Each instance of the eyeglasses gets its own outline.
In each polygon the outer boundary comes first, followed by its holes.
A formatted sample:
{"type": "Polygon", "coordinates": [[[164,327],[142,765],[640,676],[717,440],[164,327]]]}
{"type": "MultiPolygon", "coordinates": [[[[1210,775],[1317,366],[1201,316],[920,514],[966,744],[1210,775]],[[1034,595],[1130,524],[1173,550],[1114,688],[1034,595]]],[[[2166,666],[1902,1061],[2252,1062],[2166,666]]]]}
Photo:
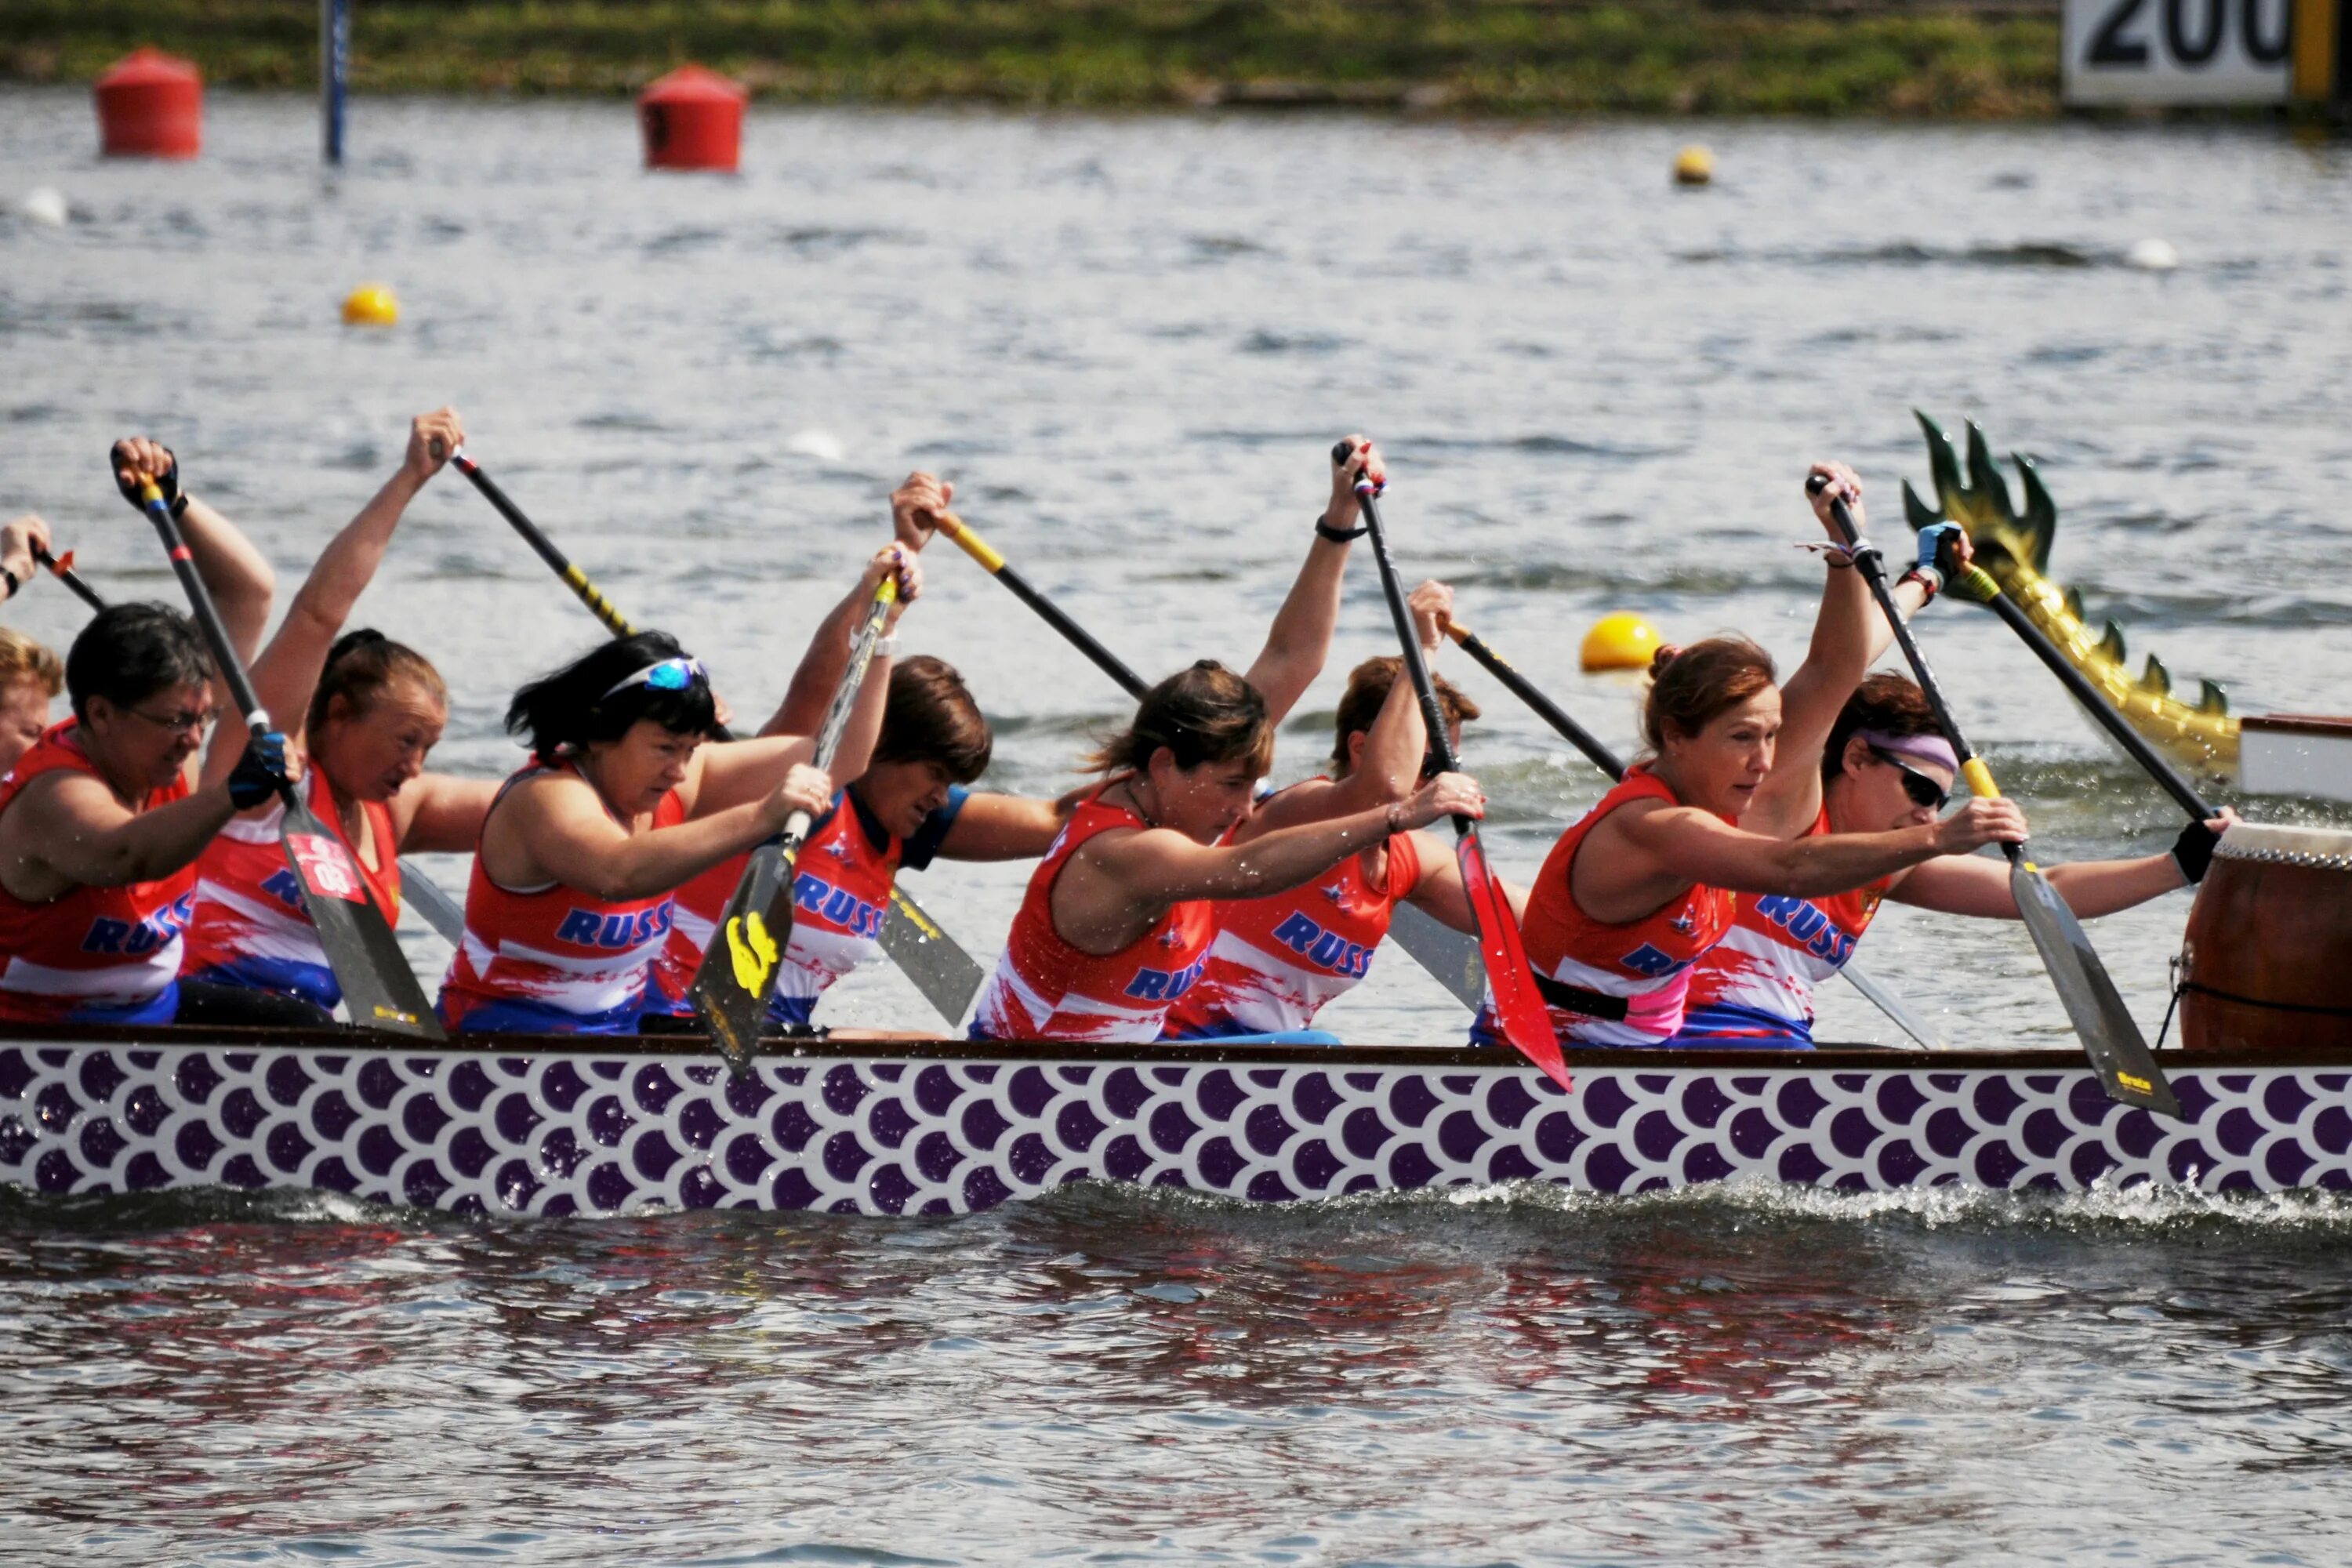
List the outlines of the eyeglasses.
{"type": "Polygon", "coordinates": [[[131,707],[121,710],[158,727],[171,731],[177,738],[198,739],[215,723],[219,716],[219,710],[214,709],[190,711],[170,716],[157,716],[131,707]]]}
{"type": "Polygon", "coordinates": [[[1914,805],[1940,812],[1948,803],[1949,792],[1932,778],[1916,770],[1897,755],[1873,745],[1870,749],[1872,754],[1898,772],[1906,795],[1914,805]]]}
{"type": "Polygon", "coordinates": [[[698,683],[707,683],[707,669],[697,658],[677,657],[659,661],[635,672],[612,686],[598,698],[600,702],[635,686],[642,685],[656,691],[674,693],[686,691],[698,683]]]}

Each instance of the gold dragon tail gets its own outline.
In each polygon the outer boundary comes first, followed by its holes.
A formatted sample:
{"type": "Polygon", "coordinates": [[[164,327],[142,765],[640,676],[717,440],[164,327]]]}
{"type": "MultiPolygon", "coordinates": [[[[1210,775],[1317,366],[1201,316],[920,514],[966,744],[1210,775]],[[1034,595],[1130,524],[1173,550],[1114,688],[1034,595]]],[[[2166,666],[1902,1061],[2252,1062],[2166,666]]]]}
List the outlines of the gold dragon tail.
{"type": "Polygon", "coordinates": [[[2021,516],[2015,508],[2008,484],[1991,458],[1981,428],[1969,421],[1965,479],[1960,458],[1950,437],[1933,419],[1914,410],[1926,436],[1937,504],[1928,505],[1906,479],[1903,497],[1910,523],[1916,530],[1949,519],[1966,529],[1979,562],[2011,599],[2119,709],[2140,732],[2189,763],[2220,772],[2235,769],[2241,722],[2231,714],[2221,688],[2206,679],[2193,706],[2173,696],[2170,674],[2152,654],[2137,678],[2126,669],[2124,634],[2111,620],[2097,637],[2085,625],[2080,594],[2056,585],[2045,575],[2057,522],[2056,508],[2031,459],[2012,452],[2027,504],[2021,516]]]}

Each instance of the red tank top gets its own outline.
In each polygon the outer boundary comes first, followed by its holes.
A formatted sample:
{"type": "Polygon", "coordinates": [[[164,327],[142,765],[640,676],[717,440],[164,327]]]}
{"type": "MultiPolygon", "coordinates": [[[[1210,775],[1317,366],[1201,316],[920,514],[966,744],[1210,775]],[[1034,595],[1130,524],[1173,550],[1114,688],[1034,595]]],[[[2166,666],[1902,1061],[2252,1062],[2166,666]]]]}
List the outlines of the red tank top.
{"type": "MultiPolygon", "coordinates": [[[[288,863],[279,835],[285,811],[281,803],[257,816],[233,818],[198,860],[197,900],[182,969],[186,976],[295,995],[332,1012],[341,994],[303,900],[300,880],[288,863]]],[[[373,870],[343,835],[334,794],[322,771],[313,766],[307,774],[310,808],[341,844],[390,922],[397,921],[400,879],[394,819],[388,803],[361,802],[382,867],[373,870]]]]}
{"type": "MultiPolygon", "coordinates": [[[[0,887],[0,1020],[34,1023],[68,1021],[169,1023],[176,1010],[176,979],[181,966],[184,933],[193,915],[197,871],[194,863],[161,879],[108,888],[78,886],[47,903],[27,903],[0,887]]],[[[71,771],[99,775],[73,734],[76,720],[52,726],[0,782],[0,813],[5,813],[34,779],[52,772],[71,771]]],[[[140,815],[183,799],[190,793],[184,777],[145,795],[135,809],[140,815]]]]}
{"type": "Polygon", "coordinates": [[[1210,902],[1190,900],[1175,905],[1138,941],[1115,953],[1098,956],[1080,952],[1054,930],[1050,894],[1065,864],[1081,845],[1105,830],[1147,826],[1133,810],[1103,803],[1098,790],[1079,804],[1033,875],[996,970],[982,993],[969,1033],[975,1038],[1142,1042],[1160,1037],[1169,1009],[1198,980],[1213,931],[1210,902]]]}
{"type": "Polygon", "coordinates": [[[1176,1038],[1303,1030],[1311,1027],[1316,1012],[1360,982],[1391,924],[1396,903],[1412,893],[1423,874],[1417,842],[1410,833],[1387,838],[1385,877],[1377,886],[1366,872],[1363,855],[1351,855],[1314,883],[1263,899],[1214,902],[1214,937],[1200,979],[1171,1011],[1167,1033],[1176,1038]]]}
{"type": "MultiPolygon", "coordinates": [[[[507,889],[491,881],[478,848],[467,892],[464,935],[444,982],[438,1010],[446,1026],[463,1030],[608,1033],[634,1032],[650,967],[660,953],[672,928],[675,890],[628,900],[602,901],[558,882],[527,889],[507,889]]],[[[683,804],[672,790],[656,806],[652,826],[658,830],[685,821],[683,804]]],[[[535,763],[507,780],[499,797],[543,768],[535,763]]],[[[579,772],[569,760],[544,765],[544,771],[579,772]]]]}
{"type": "Polygon", "coordinates": [[[1529,892],[1523,928],[1526,951],[1538,973],[1558,982],[1625,1001],[1623,1019],[1601,1018],[1553,1005],[1549,1009],[1558,1038],[1568,1046],[1641,1046],[1659,1044],[1678,1032],[1692,966],[1731,926],[1736,898],[1728,890],[1696,884],[1666,906],[1636,921],[1616,924],[1592,920],[1575,903],[1570,877],[1576,855],[1593,827],[1611,813],[1634,801],[1651,799],[1681,805],[1668,785],[1638,765],[1561,837],[1547,858],[1529,892]]]}
{"type": "MultiPolygon", "coordinates": [[[[1685,1038],[1738,1037],[1810,1041],[1816,988],[1836,975],[1875,916],[1890,880],[1883,878],[1860,889],[1811,899],[1779,894],[1740,899],[1734,923],[1720,943],[1705,954],[1692,971],[1684,1028],[1685,1038]]],[[[1832,830],[1825,805],[1806,836],[1826,836],[1832,830]]]]}

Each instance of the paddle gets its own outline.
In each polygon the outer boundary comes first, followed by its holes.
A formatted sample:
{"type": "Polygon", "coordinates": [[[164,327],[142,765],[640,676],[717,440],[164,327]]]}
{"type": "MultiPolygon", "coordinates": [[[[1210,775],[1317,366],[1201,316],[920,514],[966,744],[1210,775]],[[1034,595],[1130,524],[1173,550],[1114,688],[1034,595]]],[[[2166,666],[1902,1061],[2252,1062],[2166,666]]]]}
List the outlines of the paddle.
{"type": "MultiPolygon", "coordinates": [[[[951,1026],[961,1024],[986,977],[974,960],[893,880],[890,908],[878,938],[880,946],[951,1026]]],[[[616,637],[633,636],[635,628],[460,447],[449,458],[525,541],[616,637]]],[[[722,729],[719,740],[733,738],[722,729]]]]}
{"type": "MultiPolygon", "coordinates": [[[[415,861],[404,857],[399,860],[407,903],[418,909],[434,929],[454,946],[463,939],[463,910],[415,861]]],[[[35,549],[36,560],[58,576],[94,610],[106,609],[106,601],[72,570],[73,552],[53,561],[46,552],[35,549]]]]}
{"type": "Polygon", "coordinates": [[[2050,638],[2033,623],[2025,610],[2001,592],[1996,580],[1983,568],[1973,565],[1950,580],[1950,588],[1958,597],[1990,607],[2052,670],[2075,699],[2195,821],[2202,823],[2219,815],[2177,768],[2155,751],[2098,687],[2075,668],[2050,638]]]}
{"type": "MultiPolygon", "coordinates": [[[[1508,1041],[1566,1091],[1573,1088],[1545,1003],[1536,986],[1517,921],[1486,858],[1475,819],[1456,816],[1457,860],[1477,929],[1496,1020],[1508,1041]]],[[[1371,480],[1360,473],[1355,489],[1400,643],[1404,666],[1422,708],[1430,743],[1444,772],[1459,773],[1460,765],[1423,651],[1399,574],[1391,556],[1371,480]]],[[[1333,449],[1334,462],[1344,465],[1354,453],[1349,443],[1342,439],[1333,449]]]]}
{"type": "MultiPolygon", "coordinates": [[[[2020,844],[2003,844],[2016,904],[2092,1065],[2111,1099],[2179,1118],[2179,1103],[2077,918],[2020,844]]],[[[1880,555],[1862,541],[1850,510],[1842,498],[1832,500],[1831,513],[1912,669],[1938,723],[1953,747],[1972,793],[1993,799],[2000,794],[1988,767],[1968,744],[1913,634],[1895,605],[1880,555]]],[[[1816,495],[1828,479],[1817,474],[1807,484],[1816,495]]]]}
{"type": "MultiPolygon", "coordinates": [[[[446,1037],[420,985],[403,956],[390,925],[341,839],[315,817],[290,785],[282,785],[280,837],[289,864],[302,888],[304,901],[354,1024],[437,1040],[446,1037]]],[[[272,728],[155,480],[143,476],[139,500],[153,523],[223,679],[253,734],[272,728]]]]}
{"type": "Polygon", "coordinates": [[[36,562],[63,582],[93,611],[103,610],[106,606],[105,601],[73,570],[74,552],[68,551],[63,557],[55,557],[46,549],[35,544],[31,552],[36,562]]]}
{"type": "MultiPolygon", "coordinates": [[[[1445,630],[1476,661],[1614,781],[1622,780],[1625,771],[1622,762],[1474,633],[1449,619],[1445,630]]],[[[1931,1034],[1889,990],[1850,962],[1837,972],[1905,1033],[1926,1049],[1948,1048],[1941,1037],[1931,1034]]]]}
{"type": "MultiPolygon", "coordinates": [[[[689,988],[689,996],[739,1076],[746,1070],[761,1033],[781,957],[789,944],[795,901],[793,870],[814,820],[806,810],[793,811],[779,838],[755,849],[717,925],[689,988]]],[[[831,699],[815,740],[814,766],[829,769],[847,725],[870,660],[898,592],[895,574],[878,584],[856,638],[849,663],[831,699]]]]}
{"type": "MultiPolygon", "coordinates": [[[[935,515],[936,527],[1082,652],[1129,696],[1139,700],[1149,688],[1139,677],[1051,601],[955,514],[945,511],[935,515]]],[[[1486,978],[1475,942],[1443,925],[1418,906],[1402,902],[1395,907],[1391,931],[1400,946],[1474,1013],[1483,1005],[1486,993],[1486,978]]]]}

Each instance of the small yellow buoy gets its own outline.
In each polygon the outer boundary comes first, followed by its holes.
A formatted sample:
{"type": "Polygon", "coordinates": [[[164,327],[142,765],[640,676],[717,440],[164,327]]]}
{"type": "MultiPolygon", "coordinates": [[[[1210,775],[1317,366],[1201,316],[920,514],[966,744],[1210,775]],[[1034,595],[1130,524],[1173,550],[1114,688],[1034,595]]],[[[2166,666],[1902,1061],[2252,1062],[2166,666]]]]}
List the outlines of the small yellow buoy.
{"type": "Polygon", "coordinates": [[[1580,648],[1581,668],[1587,672],[1623,669],[1646,669],[1661,642],[1656,633],[1643,618],[1629,613],[1615,613],[1603,617],[1588,631],[1580,648]]]}
{"type": "Polygon", "coordinates": [[[1706,185],[1711,182],[1714,167],[1712,153],[1704,145],[1693,144],[1684,147],[1676,157],[1674,167],[1674,176],[1676,184],[1692,186],[1706,185]]]}
{"type": "Polygon", "coordinates": [[[352,290],[344,300],[341,309],[342,321],[348,325],[388,327],[396,323],[398,317],[397,300],[391,289],[380,284],[367,284],[352,290]]]}

